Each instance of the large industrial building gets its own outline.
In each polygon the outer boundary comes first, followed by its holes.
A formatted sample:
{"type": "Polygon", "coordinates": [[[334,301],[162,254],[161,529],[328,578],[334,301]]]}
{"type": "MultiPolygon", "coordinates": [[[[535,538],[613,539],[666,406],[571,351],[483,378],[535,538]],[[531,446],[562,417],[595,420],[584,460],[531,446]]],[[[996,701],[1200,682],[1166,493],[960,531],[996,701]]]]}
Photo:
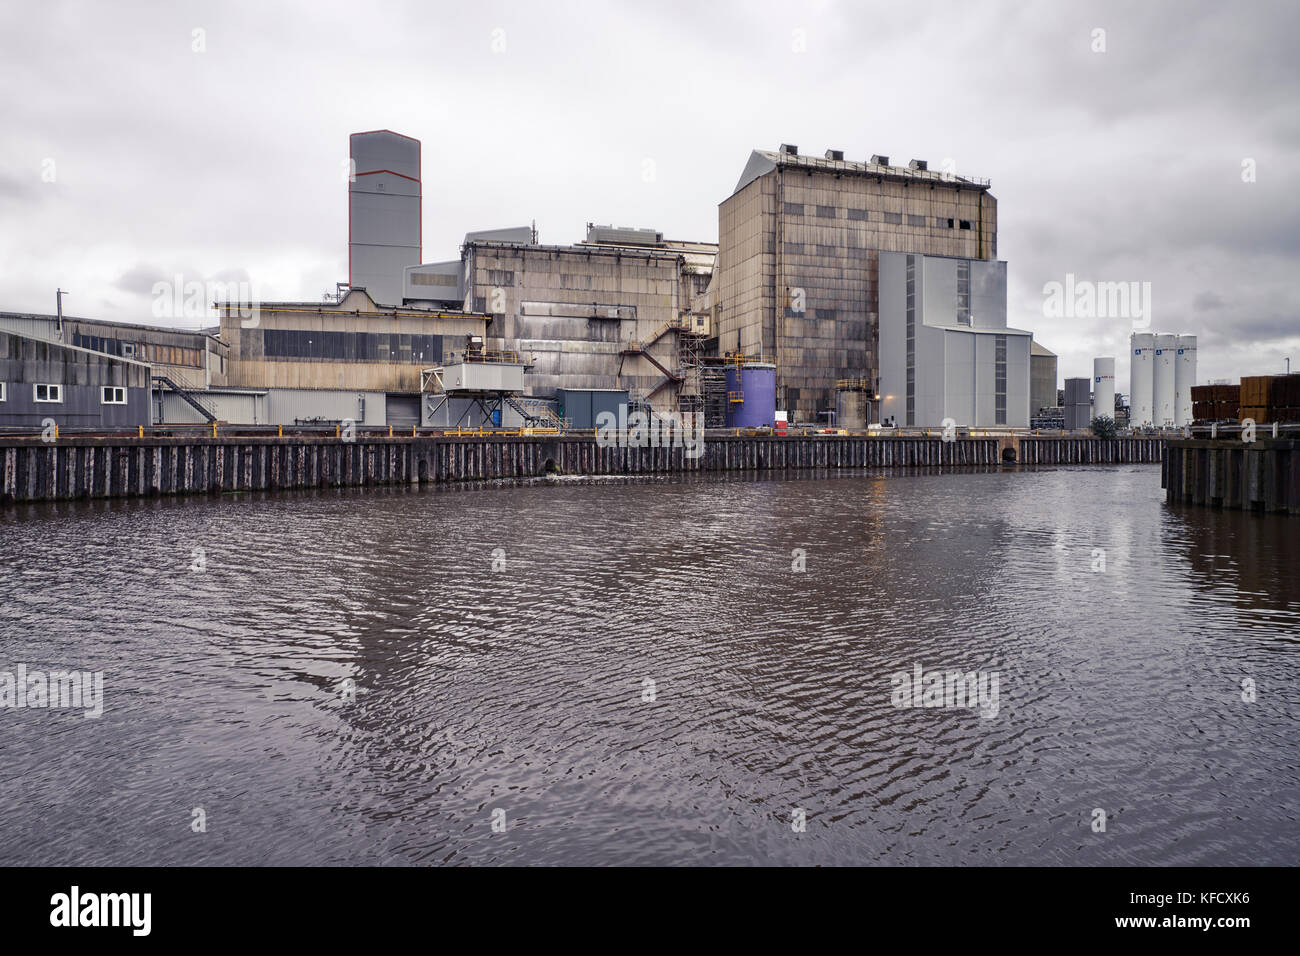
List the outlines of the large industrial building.
{"type": "Polygon", "coordinates": [[[1006,327],[1006,263],[997,261],[997,204],[986,181],[933,170],[921,159],[899,167],[882,155],[856,161],[833,149],[822,157],[802,156],[794,146],[752,153],[732,193],[719,204],[719,243],[672,240],[658,230],[590,225],[583,240],[570,244],[541,244],[534,225],[468,232],[456,255],[423,263],[421,144],[389,129],[351,135],[348,192],[348,282],[319,302],[217,303],[219,327],[189,331],[45,316],[0,316],[0,328],[147,364],[151,422],[313,423],[510,425],[575,421],[617,399],[654,413],[695,412],[710,425],[772,423],[780,410],[790,422],[861,426],[887,418],[901,426],[1025,426],[1056,386],[1055,355],[1031,346],[1029,333],[1006,327]],[[511,383],[481,394],[449,385],[448,363],[465,362],[468,342],[471,361],[503,364],[502,375],[470,374],[469,379],[511,383]]]}
{"type": "Polygon", "coordinates": [[[877,335],[879,319],[879,256],[886,252],[981,259],[997,257],[997,201],[989,194],[989,182],[932,170],[920,159],[899,167],[880,154],[865,160],[846,160],[842,151],[828,150],[824,157],[802,156],[794,145],[782,145],[777,152],[754,151],[731,195],[720,204],[717,286],[719,348],[763,359],[777,366],[776,401],[796,420],[817,422],[821,413],[837,408],[836,381],[859,379],[873,384],[882,374],[877,335]]]}

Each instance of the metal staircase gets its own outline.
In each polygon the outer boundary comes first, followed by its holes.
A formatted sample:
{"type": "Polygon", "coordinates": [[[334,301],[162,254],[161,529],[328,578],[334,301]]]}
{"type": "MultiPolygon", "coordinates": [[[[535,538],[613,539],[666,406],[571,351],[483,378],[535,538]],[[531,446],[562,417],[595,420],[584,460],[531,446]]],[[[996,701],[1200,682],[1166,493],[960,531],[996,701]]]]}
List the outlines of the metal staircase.
{"type": "Polygon", "coordinates": [[[161,386],[165,386],[178,395],[198,412],[209,423],[217,421],[217,417],[213,411],[204,404],[191,392],[178,384],[168,376],[155,374],[150,377],[155,391],[161,392],[161,386]]]}
{"type": "Polygon", "coordinates": [[[506,395],[502,397],[506,404],[520,415],[526,423],[541,427],[561,429],[567,428],[570,420],[561,418],[546,404],[535,402],[525,403],[511,395],[506,395]]]}

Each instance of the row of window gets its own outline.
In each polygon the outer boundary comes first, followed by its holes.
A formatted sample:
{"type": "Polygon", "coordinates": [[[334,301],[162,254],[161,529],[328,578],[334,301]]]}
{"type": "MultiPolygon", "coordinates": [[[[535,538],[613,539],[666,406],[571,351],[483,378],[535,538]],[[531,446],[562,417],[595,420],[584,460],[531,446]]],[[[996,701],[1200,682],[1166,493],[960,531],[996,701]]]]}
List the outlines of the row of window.
{"type": "MultiPolygon", "coordinates": [[[[903,224],[905,217],[907,226],[922,227],[927,226],[927,217],[920,215],[906,214],[895,212],[882,212],[882,221],[889,224],[903,224]]],[[[972,220],[959,220],[948,217],[935,217],[933,225],[940,228],[971,230],[973,226],[972,220]]],[[[836,207],[816,205],[812,207],[815,217],[833,219],[838,218],[836,207]]],[[[870,221],[870,215],[868,210],[863,209],[847,208],[847,218],[852,221],[870,221]]],[[[803,216],[807,207],[800,203],[784,202],[784,214],[795,216],[803,216]]]]}
{"type": "Polygon", "coordinates": [[[156,345],[145,343],[126,342],[116,339],[102,336],[84,335],[78,332],[73,334],[72,344],[77,347],[125,358],[162,364],[179,365],[191,367],[201,367],[203,359],[202,350],[177,346],[156,345]]]}
{"type": "Polygon", "coordinates": [[[379,363],[442,362],[444,355],[444,335],[434,335],[263,329],[263,356],[269,358],[314,359],[379,363]]]}
{"type": "MultiPolygon", "coordinates": [[[[63,403],[62,384],[37,383],[33,385],[33,401],[39,403],[63,403]]],[[[104,386],[101,390],[101,404],[110,404],[123,405],[127,404],[127,392],[125,387],[111,386],[104,386]]],[[[8,401],[7,388],[7,383],[0,382],[0,402],[8,401]]]]}

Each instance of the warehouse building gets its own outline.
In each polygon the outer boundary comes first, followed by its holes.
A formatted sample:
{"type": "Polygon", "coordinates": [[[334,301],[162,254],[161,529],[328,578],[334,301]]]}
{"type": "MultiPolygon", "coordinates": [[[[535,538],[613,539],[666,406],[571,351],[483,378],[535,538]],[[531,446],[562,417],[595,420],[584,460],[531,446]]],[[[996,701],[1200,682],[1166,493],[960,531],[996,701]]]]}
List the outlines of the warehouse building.
{"type": "Polygon", "coordinates": [[[926,161],[912,160],[905,168],[891,164],[887,156],[875,155],[868,161],[846,160],[842,151],[828,150],[824,157],[801,156],[795,146],[783,144],[777,152],[754,151],[732,193],[719,207],[719,247],[716,271],[718,348],[724,352],[738,351],[777,365],[777,406],[789,411],[792,421],[816,421],[821,414],[836,408],[835,382],[846,379],[876,382],[882,372],[877,348],[879,254],[889,252],[983,260],[997,257],[997,204],[986,181],[929,170],[926,161]]]}
{"type": "Polygon", "coordinates": [[[226,384],[228,349],[218,336],[217,329],[188,330],[130,323],[111,322],[77,317],[13,312],[0,313],[0,329],[144,363],[153,367],[155,375],[169,378],[185,388],[194,389],[226,384]]]}
{"type": "Polygon", "coordinates": [[[352,420],[360,424],[387,424],[406,428],[421,422],[421,370],[442,363],[446,354],[463,345],[466,335],[483,336],[489,317],[483,314],[378,305],[365,290],[352,289],[333,302],[261,303],[252,319],[240,303],[219,303],[221,339],[230,349],[228,385],[235,389],[267,392],[262,413],[270,424],[298,424],[352,420]]]}
{"type": "Polygon", "coordinates": [[[554,397],[559,389],[627,390],[632,401],[648,404],[661,411],[693,410],[699,405],[698,352],[703,333],[690,325],[691,297],[707,289],[715,248],[710,244],[667,241],[654,230],[620,229],[591,225],[585,241],[571,246],[469,238],[464,248],[465,308],[490,314],[489,347],[531,355],[529,395],[554,397]]]}
{"type": "Polygon", "coordinates": [[[1031,381],[1030,400],[1030,412],[1031,418],[1043,415],[1043,409],[1055,409],[1057,405],[1058,356],[1034,340],[1031,345],[1030,368],[1031,381]]]}
{"type": "Polygon", "coordinates": [[[879,338],[881,406],[882,417],[902,426],[941,426],[946,418],[963,427],[1028,427],[1030,410],[1030,332],[1007,327],[1006,302],[1006,262],[883,252],[879,253],[879,338]]]}
{"type": "Polygon", "coordinates": [[[141,362],[11,331],[0,330],[0,426],[43,430],[51,421],[60,428],[131,428],[149,424],[150,366],[141,362]]]}

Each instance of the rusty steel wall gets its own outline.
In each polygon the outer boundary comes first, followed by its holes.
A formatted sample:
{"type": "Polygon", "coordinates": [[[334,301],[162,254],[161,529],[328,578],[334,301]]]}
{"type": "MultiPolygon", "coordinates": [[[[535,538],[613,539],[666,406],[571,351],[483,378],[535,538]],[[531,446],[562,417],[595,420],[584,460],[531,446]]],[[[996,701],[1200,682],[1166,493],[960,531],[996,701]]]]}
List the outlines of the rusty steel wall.
{"type": "MultiPolygon", "coordinates": [[[[489,436],[440,436],[360,439],[350,442],[332,438],[225,438],[61,439],[48,444],[35,439],[0,439],[0,499],[5,503],[51,500],[217,493],[530,477],[549,473],[611,475],[829,468],[872,468],[993,465],[1016,458],[1015,440],[995,437],[963,438],[947,442],[937,437],[797,436],[724,436],[707,438],[700,457],[690,458],[682,447],[601,447],[592,436],[489,436]]],[[[1108,442],[1090,439],[1034,438],[1019,440],[1019,460],[1029,463],[1153,462],[1160,459],[1161,439],[1121,439],[1108,442]]]]}

